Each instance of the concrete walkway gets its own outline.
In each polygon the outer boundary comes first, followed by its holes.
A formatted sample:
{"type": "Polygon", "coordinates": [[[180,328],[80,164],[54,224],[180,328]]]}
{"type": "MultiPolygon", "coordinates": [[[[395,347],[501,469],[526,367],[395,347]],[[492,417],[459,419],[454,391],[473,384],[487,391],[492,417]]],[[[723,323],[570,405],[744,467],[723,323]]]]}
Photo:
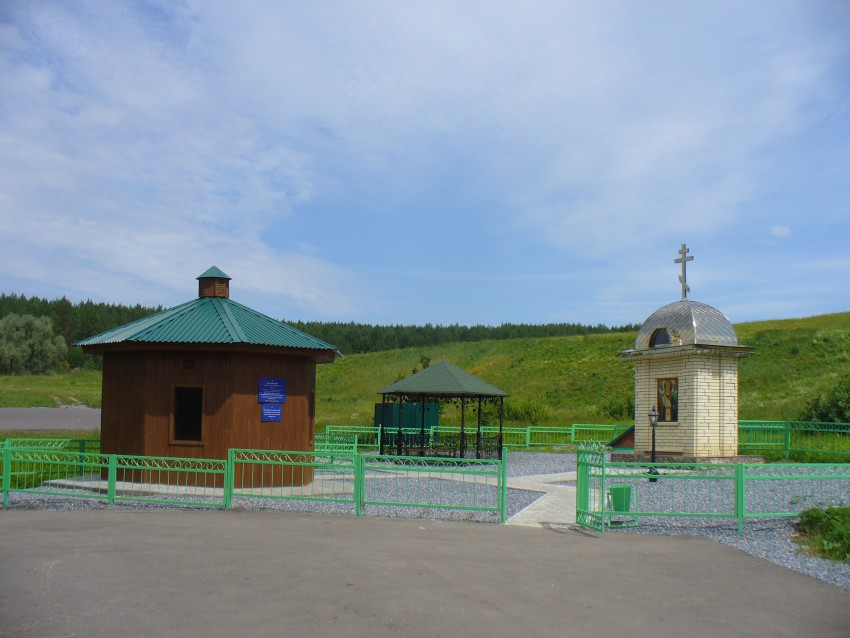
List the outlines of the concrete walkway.
{"type": "Polygon", "coordinates": [[[723,636],[763,638],[846,637],[850,619],[850,593],[709,540],[698,538],[586,533],[557,526],[538,528],[418,520],[241,511],[125,511],[111,509],[83,511],[0,510],[0,636],[39,638],[66,636],[106,637],[331,636],[338,638],[443,638],[457,636],[488,638],[598,636],[717,638],[723,636]]]}
{"type": "Polygon", "coordinates": [[[539,527],[547,527],[551,525],[569,525],[575,523],[576,496],[576,490],[574,486],[557,485],[557,483],[576,480],[576,472],[513,477],[508,477],[508,488],[525,490],[543,493],[540,498],[507,520],[507,525],[513,525],[539,527]]]}

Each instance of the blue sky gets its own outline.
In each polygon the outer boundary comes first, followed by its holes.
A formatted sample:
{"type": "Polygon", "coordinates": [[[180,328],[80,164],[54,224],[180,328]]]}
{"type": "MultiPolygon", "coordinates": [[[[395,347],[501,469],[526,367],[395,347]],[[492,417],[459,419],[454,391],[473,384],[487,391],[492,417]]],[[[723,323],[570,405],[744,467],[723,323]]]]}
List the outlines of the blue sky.
{"type": "Polygon", "coordinates": [[[0,14],[0,292],[170,307],[195,296],[195,277],[214,263],[232,277],[232,298],[278,318],[394,324],[640,323],[656,308],[681,297],[675,258],[682,242],[689,246],[691,298],[718,307],[734,322],[850,311],[850,4],[842,1],[662,2],[535,1],[529,2],[229,2],[206,0],[131,2],[5,1],[0,14]]]}

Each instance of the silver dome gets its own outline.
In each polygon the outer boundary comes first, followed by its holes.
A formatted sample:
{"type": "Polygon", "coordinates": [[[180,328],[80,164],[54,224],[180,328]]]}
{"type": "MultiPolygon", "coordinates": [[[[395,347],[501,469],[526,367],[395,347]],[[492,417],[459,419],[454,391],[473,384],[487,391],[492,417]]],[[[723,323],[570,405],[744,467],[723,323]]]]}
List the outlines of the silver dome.
{"type": "Polygon", "coordinates": [[[709,305],[687,299],[683,299],[665,306],[652,313],[642,325],[635,342],[635,350],[650,350],[650,341],[654,332],[665,328],[670,338],[670,345],[693,345],[698,344],[728,346],[738,346],[737,336],[729,319],[720,311],[709,305]]]}

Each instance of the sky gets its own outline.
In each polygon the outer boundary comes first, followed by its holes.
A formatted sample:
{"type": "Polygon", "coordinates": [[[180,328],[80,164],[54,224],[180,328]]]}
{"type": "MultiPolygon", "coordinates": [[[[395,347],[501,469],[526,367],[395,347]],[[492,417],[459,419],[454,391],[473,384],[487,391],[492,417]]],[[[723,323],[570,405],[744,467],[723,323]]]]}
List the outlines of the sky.
{"type": "Polygon", "coordinates": [[[196,277],[214,264],[231,277],[231,298],[276,318],[385,324],[577,323],[615,325],[639,323],[661,306],[682,298],[678,249],[687,244],[689,298],[717,307],[735,323],[850,311],[850,3],[840,0],[667,1],[343,1],[335,2],[180,0],[119,1],[6,0],[0,4],[0,293],[170,307],[196,297],[196,277]]]}

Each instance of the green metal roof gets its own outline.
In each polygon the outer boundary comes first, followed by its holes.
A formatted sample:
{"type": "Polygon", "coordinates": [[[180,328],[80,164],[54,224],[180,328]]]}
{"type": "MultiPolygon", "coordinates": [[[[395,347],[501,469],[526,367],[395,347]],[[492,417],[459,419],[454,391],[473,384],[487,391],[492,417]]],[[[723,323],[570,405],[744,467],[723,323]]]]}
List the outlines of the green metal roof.
{"type": "Polygon", "coordinates": [[[476,397],[480,396],[505,397],[509,395],[505,392],[479,379],[450,363],[443,361],[426,368],[379,391],[379,394],[417,394],[439,396],[454,396],[458,397],[471,396],[476,397]]]}
{"type": "Polygon", "coordinates": [[[328,351],[331,361],[338,353],[335,347],[312,336],[227,298],[206,297],[199,298],[85,339],[75,342],[80,346],[105,346],[128,343],[187,344],[245,344],[328,351]]]}
{"type": "Polygon", "coordinates": [[[212,266],[206,271],[197,277],[199,280],[203,278],[209,278],[232,279],[228,275],[215,266],[212,266]]]}

